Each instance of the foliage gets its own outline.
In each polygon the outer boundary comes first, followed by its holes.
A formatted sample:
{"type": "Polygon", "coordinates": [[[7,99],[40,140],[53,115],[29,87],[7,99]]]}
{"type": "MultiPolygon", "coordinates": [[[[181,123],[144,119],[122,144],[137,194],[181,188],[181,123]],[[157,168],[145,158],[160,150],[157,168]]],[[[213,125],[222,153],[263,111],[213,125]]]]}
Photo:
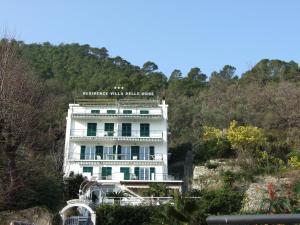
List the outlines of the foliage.
{"type": "Polygon", "coordinates": [[[239,151],[255,151],[256,148],[262,146],[266,143],[266,139],[263,133],[262,129],[260,129],[256,127],[250,126],[238,126],[236,121],[232,121],[227,132],[227,136],[233,148],[237,149],[239,151]]]}
{"type": "Polygon", "coordinates": [[[64,200],[67,201],[71,199],[77,199],[78,197],[80,186],[81,184],[84,180],[83,176],[81,174],[77,174],[75,175],[74,173],[70,173],[70,176],[64,179],[64,200]]]}
{"type": "Polygon", "coordinates": [[[174,200],[172,204],[163,205],[159,212],[153,220],[155,224],[169,224],[184,225],[182,224],[191,225],[206,224],[205,220],[208,215],[228,214],[238,212],[241,207],[243,197],[243,193],[231,189],[226,187],[227,188],[222,189],[207,191],[209,190],[198,191],[200,190],[192,190],[183,196],[177,195],[174,196],[174,200]]]}
{"type": "Polygon", "coordinates": [[[150,223],[150,220],[156,212],[156,207],[148,206],[129,206],[109,205],[101,205],[97,207],[96,211],[97,217],[96,222],[97,220],[97,225],[116,225],[114,224],[123,225],[142,225],[150,223]]]}
{"type": "MultiPolygon", "coordinates": [[[[261,170],[275,173],[283,165],[288,165],[287,169],[297,169],[299,159],[294,156],[299,153],[300,145],[300,69],[298,63],[264,59],[257,63],[253,68],[237,76],[234,66],[226,65],[220,70],[213,72],[210,76],[202,72],[200,68],[194,67],[186,74],[174,69],[168,81],[167,74],[163,74],[155,63],[148,61],[140,68],[120,57],[111,57],[106,48],[95,48],[88,45],[70,44],[53,45],[49,43],[35,44],[25,44],[24,42],[5,39],[0,42],[1,50],[5,50],[8,45],[14,50],[6,69],[2,66],[0,81],[3,77],[3,71],[8,71],[17,77],[27,79],[11,80],[11,85],[6,85],[4,90],[14,94],[5,96],[18,96],[7,101],[0,101],[1,116],[6,118],[26,112],[27,121],[6,119],[5,129],[1,131],[0,138],[5,143],[0,150],[0,209],[21,208],[36,204],[46,204],[47,199],[51,201],[61,196],[63,152],[65,125],[65,115],[68,103],[73,101],[85,90],[96,91],[101,90],[106,91],[116,85],[122,85],[127,90],[154,91],[158,98],[165,97],[169,106],[170,150],[172,154],[169,164],[170,170],[183,173],[185,154],[193,148],[196,163],[203,163],[209,159],[235,157],[248,160],[239,162],[246,166],[246,170],[237,175],[236,179],[252,179],[249,170],[257,167],[261,170]],[[22,202],[7,198],[15,193],[7,194],[10,185],[11,175],[21,194],[22,202]],[[13,142],[8,141],[9,127],[8,121],[14,122],[15,130],[26,131],[23,135],[14,135],[13,142]],[[13,145],[13,151],[7,151],[7,144],[19,142],[22,144],[13,145]],[[41,194],[45,195],[40,202],[33,202],[33,198],[41,194]],[[15,113],[3,113],[8,103],[15,113]],[[42,191],[49,185],[56,193],[52,196],[50,192],[42,191]],[[224,129],[229,127],[227,135],[224,129]],[[19,84],[25,84],[20,88],[19,84]],[[32,98],[27,97],[32,94],[32,98]]],[[[77,197],[77,185],[79,179],[74,184],[74,191],[69,187],[65,187],[65,199],[77,197]]],[[[232,175],[228,174],[226,182],[231,183],[232,175]]],[[[3,54],[0,52],[0,61],[4,62],[3,54]]]]}
{"type": "Polygon", "coordinates": [[[145,193],[146,196],[161,197],[165,197],[170,196],[171,192],[171,190],[164,184],[157,183],[153,183],[149,185],[149,188],[145,193]]]}

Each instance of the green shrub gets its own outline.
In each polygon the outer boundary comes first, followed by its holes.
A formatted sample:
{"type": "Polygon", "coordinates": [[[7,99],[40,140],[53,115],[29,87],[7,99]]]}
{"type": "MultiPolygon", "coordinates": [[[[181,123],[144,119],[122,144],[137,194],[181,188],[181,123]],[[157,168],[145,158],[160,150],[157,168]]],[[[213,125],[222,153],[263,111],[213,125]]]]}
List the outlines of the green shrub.
{"type": "Polygon", "coordinates": [[[151,221],[157,210],[155,206],[129,206],[109,205],[101,205],[96,209],[97,221],[97,225],[140,225],[149,224],[151,221]]]}

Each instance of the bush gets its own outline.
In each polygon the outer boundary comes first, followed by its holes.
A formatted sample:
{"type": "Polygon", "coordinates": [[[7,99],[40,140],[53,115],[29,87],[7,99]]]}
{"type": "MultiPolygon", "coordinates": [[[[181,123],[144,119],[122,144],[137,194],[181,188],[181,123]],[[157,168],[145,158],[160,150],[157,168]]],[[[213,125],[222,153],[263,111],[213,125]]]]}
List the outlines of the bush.
{"type": "Polygon", "coordinates": [[[101,205],[96,209],[97,221],[97,225],[141,225],[148,224],[151,222],[151,218],[153,217],[157,210],[155,206],[129,206],[109,205],[101,205]]]}
{"type": "Polygon", "coordinates": [[[210,159],[223,158],[229,158],[235,156],[235,154],[231,147],[231,146],[229,142],[226,138],[214,138],[216,139],[202,140],[197,144],[193,146],[194,159],[195,163],[202,163],[210,159]]]}

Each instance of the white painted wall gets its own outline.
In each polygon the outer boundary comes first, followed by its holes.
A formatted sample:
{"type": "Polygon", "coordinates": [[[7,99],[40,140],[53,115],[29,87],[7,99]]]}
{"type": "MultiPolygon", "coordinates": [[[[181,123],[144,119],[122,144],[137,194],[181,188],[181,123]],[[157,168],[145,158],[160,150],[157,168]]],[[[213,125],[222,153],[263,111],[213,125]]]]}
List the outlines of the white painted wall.
{"type": "MultiPolygon", "coordinates": [[[[159,166],[150,165],[137,167],[155,167],[156,177],[157,180],[164,180],[163,174],[167,174],[167,118],[168,120],[167,111],[168,106],[162,100],[162,104],[155,108],[120,108],[119,113],[122,113],[124,109],[133,111],[133,114],[139,114],[141,110],[149,110],[149,115],[154,114],[162,114],[162,118],[158,119],[142,118],[138,117],[135,119],[131,118],[129,119],[116,117],[112,117],[108,119],[88,119],[72,118],[72,113],[90,113],[92,109],[95,110],[100,110],[100,113],[106,114],[107,110],[114,110],[118,113],[118,107],[83,107],[76,104],[70,104],[68,112],[66,131],[65,151],[64,160],[64,168],[65,176],[68,176],[71,171],[75,173],[83,173],[83,164],[78,162],[72,162],[68,160],[80,160],[80,145],[90,145],[94,146],[98,145],[107,146],[112,146],[117,143],[109,141],[97,141],[85,142],[75,141],[77,142],[70,141],[70,135],[72,130],[75,130],[75,134],[81,136],[86,136],[87,123],[97,123],[97,129],[103,131],[105,122],[113,122],[115,123],[114,127],[115,131],[119,130],[120,133],[122,129],[121,123],[132,123],[132,133],[136,132],[139,136],[140,127],[140,123],[150,123],[150,137],[155,137],[163,135],[163,140],[160,142],[151,142],[147,143],[143,142],[137,142],[125,143],[119,142],[120,145],[125,146],[132,146],[136,145],[141,146],[155,146],[155,154],[163,154],[163,165],[159,166]]],[[[108,162],[104,165],[112,167],[112,172],[116,180],[120,179],[120,167],[130,167],[131,169],[130,173],[134,173],[134,167],[132,162],[127,165],[113,165],[108,162]]],[[[100,165],[87,163],[85,166],[92,166],[93,168],[94,175],[99,175],[101,167],[100,165]]],[[[114,134],[117,135],[117,132],[114,134]]],[[[100,134],[102,136],[101,131],[100,134]]]]}

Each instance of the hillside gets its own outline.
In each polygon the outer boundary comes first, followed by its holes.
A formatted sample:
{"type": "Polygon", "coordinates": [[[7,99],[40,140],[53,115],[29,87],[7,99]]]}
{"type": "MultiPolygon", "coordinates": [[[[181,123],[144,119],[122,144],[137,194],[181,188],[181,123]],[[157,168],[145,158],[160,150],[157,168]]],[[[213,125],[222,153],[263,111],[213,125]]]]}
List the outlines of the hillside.
{"type": "Polygon", "coordinates": [[[182,162],[188,149],[194,151],[194,165],[207,165],[208,161],[214,159],[231,159],[236,161],[236,166],[241,166],[245,177],[252,174],[269,175],[286,174],[300,168],[300,69],[297,63],[278,60],[263,59],[250,70],[237,75],[233,66],[225,65],[222,69],[211,74],[203,74],[200,68],[194,66],[186,75],[176,69],[170,74],[162,74],[154,62],[145,62],[142,68],[133,65],[120,57],[110,57],[106,48],[93,48],[88,45],[70,44],[53,45],[49,43],[37,44],[26,44],[20,41],[8,42],[4,39],[0,43],[0,66],[19,79],[5,81],[6,71],[0,73],[1,79],[8,83],[1,90],[0,137],[3,142],[0,157],[0,210],[25,208],[44,204],[53,211],[57,211],[67,196],[63,191],[62,172],[62,158],[67,107],[83,91],[107,90],[116,85],[122,85],[128,91],[155,91],[158,97],[165,98],[169,108],[170,150],[172,154],[171,163],[182,162]],[[12,50],[11,61],[7,67],[5,59],[8,44],[12,50]],[[21,117],[25,120],[12,126],[10,122],[18,121],[21,117]],[[24,129],[31,132],[24,133],[24,129]]]}

